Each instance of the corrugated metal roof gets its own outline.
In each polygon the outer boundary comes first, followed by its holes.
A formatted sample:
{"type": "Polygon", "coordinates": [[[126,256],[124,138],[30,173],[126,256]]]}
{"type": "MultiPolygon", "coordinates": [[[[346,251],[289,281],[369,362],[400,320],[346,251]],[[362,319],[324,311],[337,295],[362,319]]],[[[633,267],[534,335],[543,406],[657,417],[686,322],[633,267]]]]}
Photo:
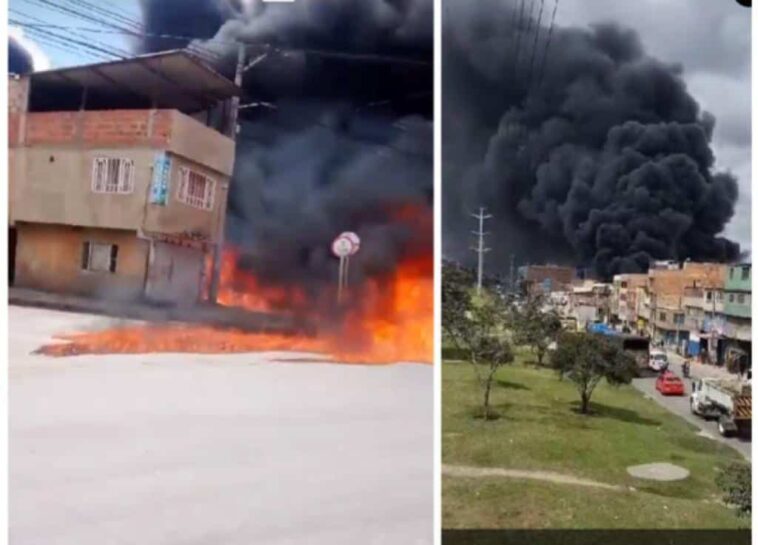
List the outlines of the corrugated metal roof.
{"type": "Polygon", "coordinates": [[[130,95],[151,101],[159,108],[171,108],[189,112],[203,110],[221,101],[241,94],[241,89],[201,59],[185,50],[173,50],[158,53],[143,55],[121,60],[35,72],[29,75],[33,88],[43,88],[52,92],[56,89],[72,90],[85,88],[101,96],[111,95],[115,97],[130,95]]]}

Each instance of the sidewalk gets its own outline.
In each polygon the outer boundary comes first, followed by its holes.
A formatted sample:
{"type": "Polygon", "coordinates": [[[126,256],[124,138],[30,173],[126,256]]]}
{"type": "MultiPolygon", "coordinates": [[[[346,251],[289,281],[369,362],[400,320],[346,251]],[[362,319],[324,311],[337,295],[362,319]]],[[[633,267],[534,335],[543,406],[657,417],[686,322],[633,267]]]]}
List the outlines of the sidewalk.
{"type": "Polygon", "coordinates": [[[199,323],[223,327],[231,327],[250,331],[289,332],[308,330],[308,325],[287,314],[252,312],[238,308],[199,303],[191,306],[160,306],[141,301],[118,301],[92,298],[75,295],[49,293],[35,290],[10,287],[8,305],[26,306],[81,313],[102,315],[119,318],[151,322],[176,322],[199,323]]]}
{"type": "MultiPolygon", "coordinates": [[[[728,379],[733,380],[737,379],[739,375],[728,372],[726,368],[708,364],[704,364],[692,358],[691,363],[691,373],[693,377],[704,378],[728,379]]],[[[674,352],[667,352],[667,355],[670,361],[681,367],[684,360],[682,356],[674,352]]]]}

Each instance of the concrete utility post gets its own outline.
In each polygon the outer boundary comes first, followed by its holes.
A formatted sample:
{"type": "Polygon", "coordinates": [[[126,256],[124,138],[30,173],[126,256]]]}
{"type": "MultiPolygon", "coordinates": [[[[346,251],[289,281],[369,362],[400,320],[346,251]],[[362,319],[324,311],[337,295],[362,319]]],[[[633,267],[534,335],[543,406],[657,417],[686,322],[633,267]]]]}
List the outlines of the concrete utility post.
{"type": "MultiPolygon", "coordinates": [[[[212,304],[217,302],[220,279],[221,261],[223,248],[225,237],[225,227],[226,211],[228,203],[229,186],[227,186],[223,201],[219,205],[219,222],[217,238],[213,248],[213,257],[210,288],[209,291],[209,300],[212,304]]],[[[237,137],[237,124],[240,106],[240,96],[234,96],[231,100],[231,104],[228,115],[227,120],[226,132],[229,137],[236,141],[237,137]]],[[[243,74],[245,65],[245,46],[242,42],[238,44],[237,59],[234,82],[237,87],[241,87],[243,74]]]]}
{"type": "Polygon", "coordinates": [[[515,268],[515,255],[511,253],[510,259],[509,282],[509,292],[514,295],[516,291],[515,285],[516,287],[515,268]]]}
{"type": "Polygon", "coordinates": [[[490,215],[485,215],[485,208],[481,207],[478,214],[472,214],[473,217],[479,220],[478,231],[473,232],[478,238],[478,243],[476,247],[471,249],[475,251],[478,255],[477,293],[481,294],[483,278],[484,254],[490,251],[490,249],[484,246],[484,238],[488,233],[484,233],[484,221],[493,217],[490,215]]]}

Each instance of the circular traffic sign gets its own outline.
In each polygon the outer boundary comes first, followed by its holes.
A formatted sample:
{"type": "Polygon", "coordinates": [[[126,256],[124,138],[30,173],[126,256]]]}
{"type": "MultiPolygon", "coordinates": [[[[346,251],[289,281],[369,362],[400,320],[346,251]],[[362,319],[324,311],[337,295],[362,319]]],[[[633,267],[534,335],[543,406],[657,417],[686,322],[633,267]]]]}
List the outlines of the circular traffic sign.
{"type": "Polygon", "coordinates": [[[333,241],[332,246],[332,251],[335,256],[342,258],[352,255],[354,252],[353,243],[350,239],[340,235],[333,241]]]}
{"type": "Polygon", "coordinates": [[[348,255],[354,255],[359,251],[361,242],[359,237],[356,233],[352,232],[343,232],[340,236],[340,238],[344,238],[348,239],[351,243],[352,247],[351,253],[348,255]]]}

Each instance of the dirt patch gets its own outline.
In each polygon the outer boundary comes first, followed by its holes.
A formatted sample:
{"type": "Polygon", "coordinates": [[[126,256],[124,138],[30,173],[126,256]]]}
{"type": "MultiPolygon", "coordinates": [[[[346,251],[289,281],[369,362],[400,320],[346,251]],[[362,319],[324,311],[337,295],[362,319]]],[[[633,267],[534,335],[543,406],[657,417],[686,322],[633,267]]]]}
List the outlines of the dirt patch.
{"type": "Polygon", "coordinates": [[[554,483],[617,490],[629,490],[624,487],[580,478],[570,475],[544,471],[535,471],[500,468],[492,468],[465,466],[452,466],[443,464],[442,469],[443,475],[452,477],[465,478],[480,478],[495,477],[519,479],[529,479],[554,483]]]}

